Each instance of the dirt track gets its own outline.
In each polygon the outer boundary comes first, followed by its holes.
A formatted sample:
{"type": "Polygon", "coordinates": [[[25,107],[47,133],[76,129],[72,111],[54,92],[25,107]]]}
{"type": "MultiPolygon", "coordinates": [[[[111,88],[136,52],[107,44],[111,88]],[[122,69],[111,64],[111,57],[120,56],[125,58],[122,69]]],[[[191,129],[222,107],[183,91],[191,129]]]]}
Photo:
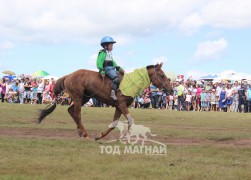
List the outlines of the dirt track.
{"type": "MultiPolygon", "coordinates": [[[[77,131],[75,130],[53,129],[49,129],[27,128],[0,128],[0,136],[5,137],[26,138],[34,138],[55,139],[75,139],[79,138],[77,135],[77,131]]],[[[187,138],[171,137],[157,136],[159,137],[150,138],[157,141],[159,141],[168,145],[188,145],[192,146],[203,145],[224,146],[247,147],[251,147],[251,138],[245,139],[232,139],[220,141],[216,141],[212,140],[196,138],[187,138]]],[[[104,140],[118,139],[119,135],[118,132],[112,132],[112,133],[108,135],[104,140]]],[[[97,132],[90,132],[90,137],[95,137],[95,135],[99,133],[97,132]]]]}

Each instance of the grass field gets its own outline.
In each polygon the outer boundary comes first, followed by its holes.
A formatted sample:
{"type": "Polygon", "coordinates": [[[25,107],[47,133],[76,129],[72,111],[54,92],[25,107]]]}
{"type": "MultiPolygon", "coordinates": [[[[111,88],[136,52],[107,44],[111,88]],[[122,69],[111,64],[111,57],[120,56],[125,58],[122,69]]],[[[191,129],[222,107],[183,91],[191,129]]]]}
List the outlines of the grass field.
{"type": "MultiPolygon", "coordinates": [[[[0,179],[107,179],[229,179],[251,179],[251,114],[227,113],[205,112],[185,112],[154,110],[149,109],[145,110],[131,109],[130,111],[134,118],[136,124],[141,124],[150,128],[153,133],[158,135],[154,139],[167,144],[167,154],[162,156],[151,156],[140,154],[127,154],[117,155],[101,154],[100,149],[100,142],[90,141],[78,137],[75,124],[66,111],[67,107],[58,106],[54,113],[47,117],[43,124],[38,125],[33,122],[38,109],[45,107],[41,105],[24,105],[0,104],[0,179]]],[[[111,122],[114,112],[114,108],[82,108],[82,119],[92,138],[101,131],[106,129],[111,122]]],[[[116,128],[106,139],[117,137],[119,136],[119,132],[116,128]]],[[[119,141],[116,145],[120,145],[119,141]]]]}

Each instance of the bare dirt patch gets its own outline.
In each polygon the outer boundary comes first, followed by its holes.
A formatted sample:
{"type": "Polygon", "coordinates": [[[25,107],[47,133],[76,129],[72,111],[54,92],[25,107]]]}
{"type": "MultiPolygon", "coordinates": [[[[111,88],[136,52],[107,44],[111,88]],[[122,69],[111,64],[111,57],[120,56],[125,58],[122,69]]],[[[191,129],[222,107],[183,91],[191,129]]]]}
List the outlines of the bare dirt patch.
{"type": "MultiPolygon", "coordinates": [[[[56,139],[75,139],[79,138],[79,137],[76,130],[58,129],[49,129],[29,128],[0,128],[0,136],[3,137],[25,138],[35,138],[56,139]]],[[[151,138],[151,139],[164,143],[168,145],[183,145],[194,146],[203,145],[224,146],[246,147],[251,147],[251,138],[241,139],[228,139],[221,141],[210,140],[206,139],[194,138],[189,138],[169,137],[159,136],[157,137],[151,138]]],[[[104,140],[109,140],[118,139],[119,137],[119,133],[114,131],[104,138],[104,140]]],[[[95,137],[99,132],[97,132],[91,131],[93,132],[89,132],[91,137],[95,137]]]]}

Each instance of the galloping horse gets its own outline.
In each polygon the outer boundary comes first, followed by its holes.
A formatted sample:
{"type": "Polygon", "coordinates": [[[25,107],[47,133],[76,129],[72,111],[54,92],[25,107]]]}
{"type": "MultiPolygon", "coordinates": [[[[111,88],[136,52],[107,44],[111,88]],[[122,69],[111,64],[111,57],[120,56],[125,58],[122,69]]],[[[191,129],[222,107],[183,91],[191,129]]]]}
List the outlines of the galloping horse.
{"type": "MultiPolygon", "coordinates": [[[[129,126],[133,123],[133,119],[129,113],[128,106],[132,104],[134,98],[122,95],[120,91],[115,92],[117,96],[118,101],[114,101],[110,96],[111,86],[111,81],[107,76],[103,80],[100,77],[98,72],[87,70],[82,69],[65,76],[59,79],[55,84],[54,88],[55,98],[63,90],[67,91],[73,99],[73,102],[68,109],[69,113],[75,122],[77,126],[78,133],[80,137],[83,136],[89,138],[88,134],[81,121],[81,106],[88,102],[91,97],[96,98],[108,105],[112,105],[116,108],[114,116],[112,125],[105,131],[100,133],[101,134],[94,139],[98,140],[104,137],[112,130],[117,126],[120,116],[121,118],[122,113],[126,118],[128,122],[129,126]]],[[[172,89],[170,81],[166,76],[162,70],[162,62],[161,64],[146,66],[149,78],[153,85],[160,89],[165,89],[168,93],[172,94],[172,89]]],[[[45,117],[55,110],[56,106],[56,102],[54,102],[46,108],[40,111],[38,119],[38,123],[41,123],[45,117]]]]}

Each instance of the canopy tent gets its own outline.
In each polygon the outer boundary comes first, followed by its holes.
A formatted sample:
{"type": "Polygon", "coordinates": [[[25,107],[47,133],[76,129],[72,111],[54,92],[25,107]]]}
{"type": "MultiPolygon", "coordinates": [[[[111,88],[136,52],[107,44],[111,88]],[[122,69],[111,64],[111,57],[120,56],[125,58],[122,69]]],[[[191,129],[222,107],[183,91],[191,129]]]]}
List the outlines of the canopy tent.
{"type": "Polygon", "coordinates": [[[218,75],[212,74],[210,74],[206,76],[203,76],[199,79],[204,80],[215,80],[213,79],[218,78],[218,75]]]}
{"type": "Polygon", "coordinates": [[[44,77],[49,75],[49,73],[45,71],[41,70],[39,70],[33,73],[33,77],[44,77]]]}
{"type": "Polygon", "coordinates": [[[42,80],[51,80],[52,78],[57,81],[59,78],[57,76],[49,75],[44,77],[43,76],[42,80]]]}
{"type": "Polygon", "coordinates": [[[16,79],[16,76],[12,75],[6,75],[2,77],[9,80],[10,83],[13,79],[16,79]]]}
{"type": "Polygon", "coordinates": [[[15,75],[15,72],[8,70],[6,70],[2,72],[3,74],[10,75],[15,75]]]}
{"type": "Polygon", "coordinates": [[[234,73],[229,73],[231,74],[223,74],[220,76],[214,79],[217,81],[225,80],[236,81],[242,81],[240,80],[245,79],[245,77],[234,73]]]}

